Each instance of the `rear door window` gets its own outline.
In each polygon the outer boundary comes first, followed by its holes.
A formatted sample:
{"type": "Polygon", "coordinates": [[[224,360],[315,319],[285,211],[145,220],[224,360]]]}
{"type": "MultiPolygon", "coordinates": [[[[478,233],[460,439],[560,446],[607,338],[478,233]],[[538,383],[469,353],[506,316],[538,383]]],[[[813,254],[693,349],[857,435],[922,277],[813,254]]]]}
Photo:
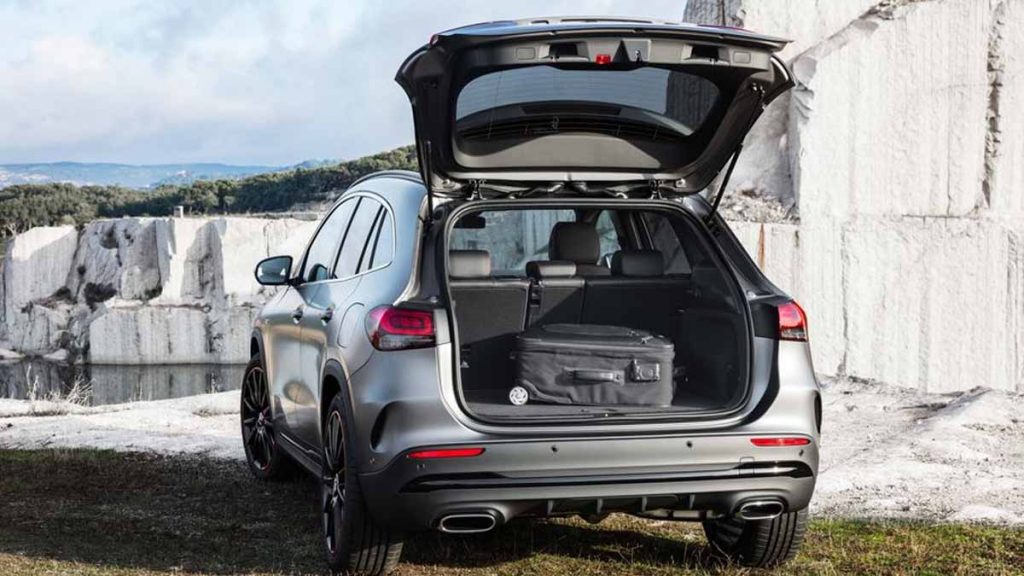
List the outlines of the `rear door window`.
{"type": "Polygon", "coordinates": [[[654,249],[660,251],[663,259],[665,274],[689,274],[692,269],[681,241],[679,231],[669,218],[660,213],[646,212],[643,217],[654,249]]]}

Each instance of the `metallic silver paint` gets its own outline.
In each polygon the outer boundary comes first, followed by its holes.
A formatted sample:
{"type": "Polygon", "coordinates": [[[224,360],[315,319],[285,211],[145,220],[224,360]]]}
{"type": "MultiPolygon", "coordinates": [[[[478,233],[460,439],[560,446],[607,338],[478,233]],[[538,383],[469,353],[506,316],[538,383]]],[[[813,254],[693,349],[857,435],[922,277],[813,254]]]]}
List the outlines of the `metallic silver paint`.
{"type": "MultiPolygon", "coordinates": [[[[691,519],[736,514],[743,503],[756,500],[781,501],[789,511],[806,507],[813,491],[818,465],[818,438],[813,406],[820,393],[807,344],[754,337],[751,349],[750,402],[734,415],[707,421],[661,421],[562,425],[499,426],[476,421],[461,409],[454,380],[454,346],[444,300],[436,294],[437,245],[424,231],[425,188],[405,173],[380,175],[359,181],[342,198],[365,193],[384,203],[395,218],[395,255],[390,265],[354,277],[285,288],[269,302],[254,323],[253,338],[264,359],[271,385],[274,418],[288,434],[281,445],[316,474],[320,442],[324,381],[335,378],[346,396],[359,478],[372,513],[379,523],[404,530],[435,529],[442,517],[453,514],[494,514],[497,524],[536,510],[539,505],[561,499],[596,499],[683,493],[702,507],[691,519]],[[411,300],[434,306],[437,347],[381,353],[372,347],[363,328],[365,315],[376,306],[411,300]],[[426,477],[459,478],[466,474],[495,474],[511,482],[568,477],[568,484],[480,489],[472,488],[414,492],[406,489],[426,477]],[[404,456],[414,448],[446,446],[485,446],[486,452],[477,458],[413,461],[404,456]],[[752,435],[805,435],[813,440],[806,446],[757,448],[748,441],[752,435]],[[773,475],[779,463],[796,463],[810,471],[810,476],[773,475]],[[296,322],[291,313],[301,305],[304,315],[296,322]],[[319,317],[328,308],[335,311],[327,321],[319,317]]],[[[763,278],[748,278],[731,262],[739,287],[760,297],[785,296],[763,278]]],[[[679,205],[695,214],[707,208],[702,201],[690,199],[679,205]]],[[[717,242],[736,242],[731,234],[724,234],[717,242]]]]}

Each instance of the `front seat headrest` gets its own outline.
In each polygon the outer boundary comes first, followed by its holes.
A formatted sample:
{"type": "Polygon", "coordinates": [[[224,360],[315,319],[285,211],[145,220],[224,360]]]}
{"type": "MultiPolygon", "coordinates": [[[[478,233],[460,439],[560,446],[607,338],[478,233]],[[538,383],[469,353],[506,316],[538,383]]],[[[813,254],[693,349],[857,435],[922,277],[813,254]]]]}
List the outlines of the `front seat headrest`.
{"type": "Polygon", "coordinates": [[[449,273],[451,278],[458,279],[485,278],[490,277],[491,271],[491,258],[489,252],[482,250],[451,250],[449,253],[449,273]]]}
{"type": "Polygon", "coordinates": [[[664,271],[662,252],[655,250],[621,250],[614,253],[611,260],[612,274],[617,275],[639,277],[663,276],[664,271]]]}
{"type": "Polygon", "coordinates": [[[552,230],[549,242],[549,259],[553,261],[565,260],[578,264],[595,265],[600,257],[600,243],[599,236],[594,225],[583,222],[557,222],[552,230]]]}

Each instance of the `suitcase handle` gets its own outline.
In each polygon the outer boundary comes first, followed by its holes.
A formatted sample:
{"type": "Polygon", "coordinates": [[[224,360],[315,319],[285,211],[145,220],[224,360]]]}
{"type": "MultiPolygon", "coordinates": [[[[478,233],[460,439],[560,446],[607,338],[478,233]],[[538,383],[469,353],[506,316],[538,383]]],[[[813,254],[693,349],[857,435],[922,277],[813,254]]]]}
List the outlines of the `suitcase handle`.
{"type": "Polygon", "coordinates": [[[622,374],[618,372],[597,370],[576,369],[572,371],[574,380],[588,382],[600,382],[621,383],[623,379],[622,374]]]}

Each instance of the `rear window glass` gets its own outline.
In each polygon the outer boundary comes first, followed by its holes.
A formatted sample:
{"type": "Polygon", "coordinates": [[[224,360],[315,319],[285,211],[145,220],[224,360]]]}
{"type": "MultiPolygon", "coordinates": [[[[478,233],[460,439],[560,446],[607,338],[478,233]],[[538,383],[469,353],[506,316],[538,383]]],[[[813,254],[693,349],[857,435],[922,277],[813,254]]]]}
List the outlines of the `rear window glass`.
{"type": "Polygon", "coordinates": [[[562,69],[549,66],[529,66],[490,73],[473,79],[463,87],[458,97],[456,108],[456,121],[493,120],[479,115],[513,105],[520,105],[520,111],[542,113],[551,108],[525,106],[538,104],[573,103],[575,112],[587,111],[599,116],[622,116],[624,109],[640,113],[632,115],[630,119],[643,122],[645,113],[654,114],[653,120],[668,120],[667,127],[684,136],[696,131],[704,122],[720,94],[714,83],[700,76],[682,71],[651,67],[624,70],[562,69]]]}

